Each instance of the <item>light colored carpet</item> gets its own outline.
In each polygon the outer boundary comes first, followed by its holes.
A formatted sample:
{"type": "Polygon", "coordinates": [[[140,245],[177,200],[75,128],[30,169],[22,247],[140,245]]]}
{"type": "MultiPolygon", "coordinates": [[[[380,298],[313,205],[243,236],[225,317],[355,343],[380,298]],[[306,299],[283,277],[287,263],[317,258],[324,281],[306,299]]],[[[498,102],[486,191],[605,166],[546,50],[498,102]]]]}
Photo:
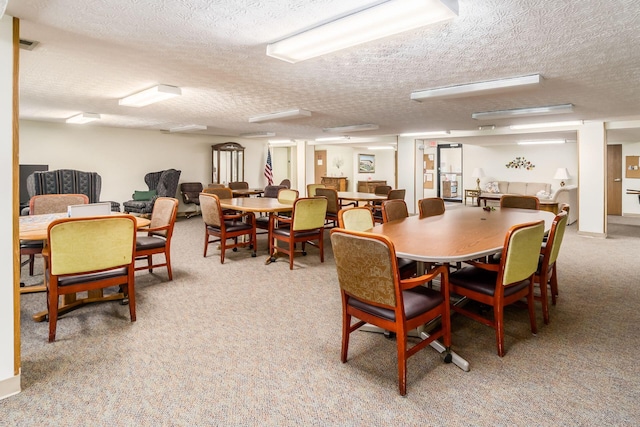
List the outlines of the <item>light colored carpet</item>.
{"type": "Polygon", "coordinates": [[[640,338],[637,329],[640,305],[639,266],[640,226],[622,224],[610,227],[611,239],[578,237],[575,226],[569,226],[559,259],[560,298],[557,306],[551,308],[551,324],[545,326],[538,311],[539,335],[530,335],[526,311],[515,307],[506,311],[506,356],[497,357],[494,330],[460,316],[453,316],[453,349],[472,364],[470,373],[442,362],[441,355],[429,348],[408,360],[408,397],[398,395],[395,343],[379,334],[360,332],[353,335],[347,364],[340,363],[340,301],[334,265],[328,238],[325,264],[320,264],[316,248],[310,248],[306,257],[299,256],[291,272],[285,258],[266,266],[266,238],[260,237],[258,258],[250,258],[248,250],[228,251],[224,266],[215,248],[203,259],[203,226],[200,216],[177,221],[173,247],[174,281],[168,282],[165,270],[137,274],[137,322],[129,323],[127,306],[109,302],[83,308],[60,318],[56,343],[47,344],[48,323],[33,323],[30,315],[45,308],[45,294],[28,294],[22,296],[22,393],[0,402],[0,425],[23,426],[164,426],[304,426],[547,425],[640,425],[640,393],[637,360],[640,338]]]}

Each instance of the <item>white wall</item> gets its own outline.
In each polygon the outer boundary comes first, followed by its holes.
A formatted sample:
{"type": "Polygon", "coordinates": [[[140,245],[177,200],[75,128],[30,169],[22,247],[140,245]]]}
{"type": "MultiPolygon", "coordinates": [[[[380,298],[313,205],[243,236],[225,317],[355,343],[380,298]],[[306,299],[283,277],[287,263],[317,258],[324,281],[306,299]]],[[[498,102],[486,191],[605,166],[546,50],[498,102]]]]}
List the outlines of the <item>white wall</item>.
{"type": "Polygon", "coordinates": [[[20,392],[20,376],[14,374],[15,370],[14,365],[15,356],[14,329],[18,325],[14,325],[14,251],[13,226],[14,206],[18,207],[18,200],[14,201],[12,197],[7,197],[13,187],[13,126],[12,117],[13,111],[12,102],[13,82],[13,57],[12,34],[13,30],[12,17],[4,15],[0,20],[0,94],[0,160],[0,183],[4,189],[4,197],[0,198],[0,399],[20,392]]]}
{"type": "Polygon", "coordinates": [[[530,145],[526,146],[514,145],[485,146],[463,145],[464,189],[472,189],[477,187],[476,178],[472,177],[473,168],[482,168],[485,175],[481,180],[481,189],[489,181],[507,181],[551,183],[553,192],[559,188],[560,182],[552,178],[559,167],[567,167],[571,176],[571,180],[565,180],[565,184],[577,184],[578,168],[578,152],[576,142],[554,145],[530,145]],[[523,157],[535,165],[532,170],[508,168],[505,165],[517,157],[523,157]]]}
{"type": "Polygon", "coordinates": [[[599,237],[606,237],[606,188],[605,184],[606,170],[606,142],[604,122],[590,122],[585,124],[578,130],[579,152],[579,163],[582,172],[579,176],[578,188],[579,206],[579,233],[599,237]]]}
{"type": "Polygon", "coordinates": [[[365,148],[357,148],[346,146],[325,144],[327,145],[315,145],[314,150],[326,150],[327,154],[327,176],[346,176],[348,180],[348,186],[347,191],[357,191],[357,182],[371,180],[386,180],[388,184],[395,188],[395,150],[369,150],[365,148]],[[375,173],[358,173],[359,154],[375,155],[375,173]],[[342,166],[338,169],[336,161],[342,161],[342,166]]]}
{"type": "MultiPolygon", "coordinates": [[[[253,189],[266,186],[266,179],[263,174],[266,161],[266,142],[236,138],[189,134],[163,133],[156,130],[139,130],[103,127],[92,125],[74,125],[63,123],[39,122],[22,120],[20,124],[20,164],[48,164],[50,169],[75,169],[98,172],[102,178],[101,201],[129,201],[134,190],[147,190],[143,175],[149,172],[173,168],[181,170],[180,182],[202,182],[205,187],[212,181],[211,146],[222,142],[233,141],[245,146],[245,179],[253,189]]],[[[180,202],[180,211],[190,210],[180,202]]],[[[180,199],[179,190],[176,196],[180,199]]]]}

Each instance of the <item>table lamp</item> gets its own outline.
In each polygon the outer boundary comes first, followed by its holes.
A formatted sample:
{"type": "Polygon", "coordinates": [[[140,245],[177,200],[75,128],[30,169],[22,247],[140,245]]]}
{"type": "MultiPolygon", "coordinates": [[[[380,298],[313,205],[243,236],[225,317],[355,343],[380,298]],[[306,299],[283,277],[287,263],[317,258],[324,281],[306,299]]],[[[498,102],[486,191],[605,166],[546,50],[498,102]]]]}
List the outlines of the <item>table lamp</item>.
{"type": "Polygon", "coordinates": [[[476,191],[480,192],[481,191],[480,186],[480,178],[484,177],[485,176],[482,168],[474,168],[472,173],[472,177],[477,178],[476,183],[477,181],[477,186],[476,191]]]}
{"type": "Polygon", "coordinates": [[[565,185],[564,179],[565,180],[571,179],[567,168],[558,168],[553,178],[557,180],[561,180],[560,185],[561,187],[565,185]]]}

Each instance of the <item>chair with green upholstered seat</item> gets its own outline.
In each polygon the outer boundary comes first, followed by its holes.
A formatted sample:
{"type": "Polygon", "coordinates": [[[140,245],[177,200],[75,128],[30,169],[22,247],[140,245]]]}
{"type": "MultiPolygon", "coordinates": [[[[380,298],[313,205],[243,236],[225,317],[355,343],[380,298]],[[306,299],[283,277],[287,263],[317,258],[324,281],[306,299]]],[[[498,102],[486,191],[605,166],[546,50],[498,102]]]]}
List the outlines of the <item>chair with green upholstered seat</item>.
{"type": "Polygon", "coordinates": [[[291,217],[277,215],[274,221],[270,221],[269,238],[269,250],[273,260],[276,252],[282,252],[289,255],[289,263],[290,269],[293,269],[293,264],[295,252],[295,243],[302,243],[302,254],[306,256],[305,245],[309,242],[316,242],[320,253],[320,261],[324,263],[324,251],[323,246],[324,228],[327,206],[327,199],[324,197],[315,197],[311,198],[299,198],[294,201],[292,208],[291,217]],[[286,243],[288,247],[281,247],[277,245],[278,240],[286,243]]]}
{"type": "Polygon", "coordinates": [[[539,283],[540,293],[540,297],[536,296],[536,300],[541,300],[544,324],[549,324],[549,318],[548,288],[550,288],[552,297],[552,303],[556,305],[556,298],[558,294],[558,289],[556,263],[568,220],[568,212],[562,210],[554,219],[546,241],[542,248],[542,254],[537,271],[534,276],[534,283],[539,283]]]}
{"type": "Polygon", "coordinates": [[[368,323],[396,334],[399,391],[401,395],[406,395],[407,379],[407,359],[437,339],[441,338],[446,349],[445,363],[451,361],[450,349],[451,341],[451,331],[450,327],[448,273],[446,267],[440,266],[419,277],[401,280],[398,274],[397,258],[393,244],[386,236],[334,228],[331,232],[331,240],[342,298],[342,335],[341,362],[346,363],[348,354],[350,334],[368,323]],[[430,331],[428,338],[408,348],[407,332],[438,318],[442,321],[440,327],[434,331],[430,331]],[[422,286],[439,277],[441,286],[439,291],[422,286]],[[352,317],[359,320],[352,324],[352,317]]]}
{"type": "Polygon", "coordinates": [[[43,251],[46,261],[46,280],[49,329],[49,342],[55,341],[58,317],[59,297],[63,295],[118,286],[128,300],[131,322],[136,321],[134,281],[134,256],[136,237],[136,219],[129,215],[115,215],[108,217],[95,217],[65,218],[53,221],[48,228],[48,245],[43,251]]]}
{"type": "Polygon", "coordinates": [[[505,354],[504,343],[504,307],[526,298],[528,307],[531,331],[534,335],[537,331],[534,307],[534,295],[533,291],[534,275],[537,269],[540,255],[540,249],[544,232],[544,220],[526,223],[513,226],[506,234],[499,265],[468,261],[471,265],[450,273],[449,278],[452,294],[456,294],[489,306],[493,307],[493,318],[487,318],[459,305],[452,306],[453,310],[495,329],[498,354],[501,358],[505,354]]]}

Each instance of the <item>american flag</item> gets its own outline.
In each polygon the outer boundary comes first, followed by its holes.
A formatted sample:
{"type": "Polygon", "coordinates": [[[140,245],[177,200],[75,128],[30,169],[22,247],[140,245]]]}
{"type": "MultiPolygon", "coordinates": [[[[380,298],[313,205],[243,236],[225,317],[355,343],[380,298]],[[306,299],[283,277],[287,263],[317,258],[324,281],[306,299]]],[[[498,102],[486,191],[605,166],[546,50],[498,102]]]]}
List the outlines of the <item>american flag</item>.
{"type": "Polygon", "coordinates": [[[265,163],[264,175],[268,181],[268,185],[273,185],[273,181],[272,164],[271,158],[270,149],[268,148],[266,164],[265,163]]]}

